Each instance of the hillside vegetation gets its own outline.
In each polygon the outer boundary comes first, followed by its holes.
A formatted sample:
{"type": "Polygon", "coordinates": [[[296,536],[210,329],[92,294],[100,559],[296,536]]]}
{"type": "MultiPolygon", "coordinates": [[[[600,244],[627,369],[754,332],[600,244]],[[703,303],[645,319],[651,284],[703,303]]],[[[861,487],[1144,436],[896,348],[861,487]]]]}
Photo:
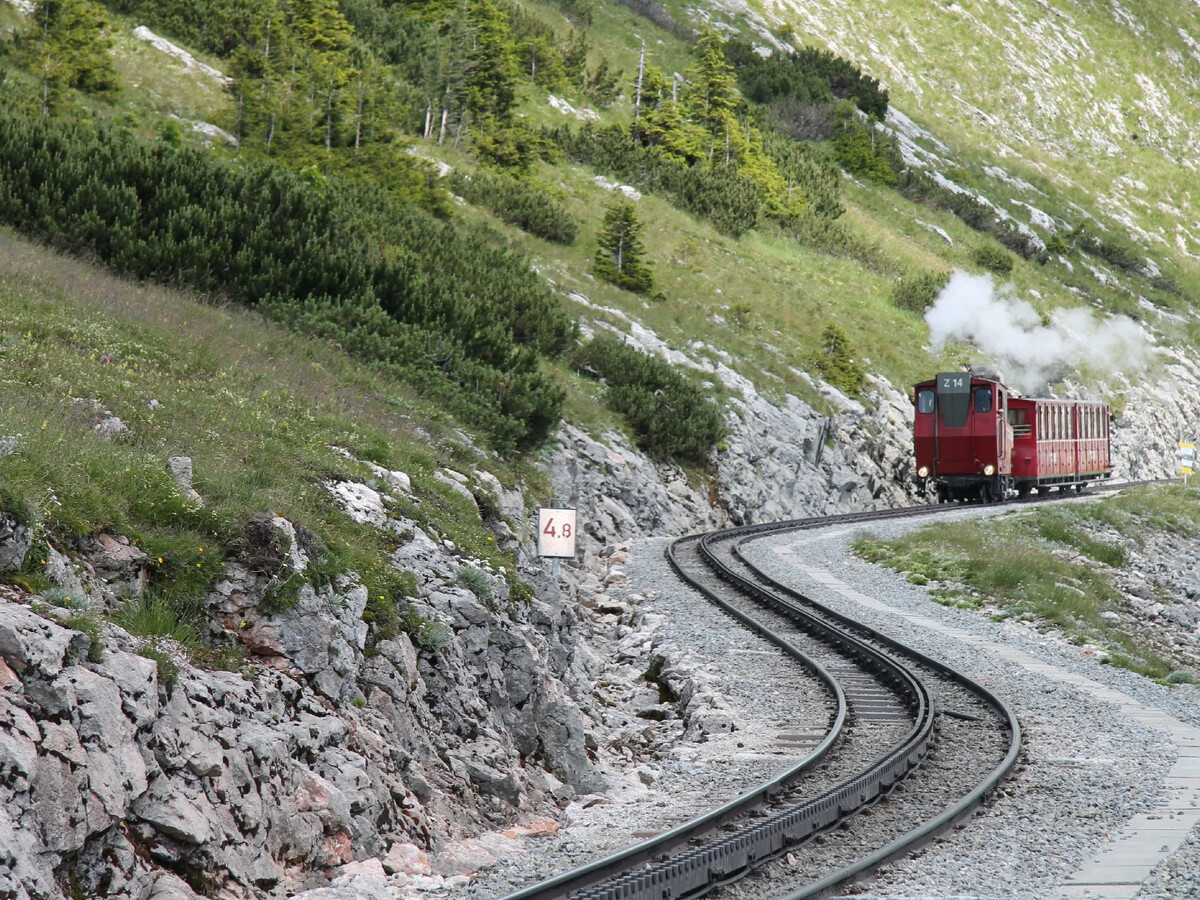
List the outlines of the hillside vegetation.
{"type": "MultiPolygon", "coordinates": [[[[337,547],[352,543],[311,486],[331,476],[322,444],[287,444],[302,430],[370,459],[423,472],[439,457],[466,452],[455,438],[412,444],[410,420],[462,427],[517,467],[552,434],[564,411],[587,425],[623,428],[650,453],[701,468],[722,436],[721,388],[604,340],[580,347],[577,334],[630,333],[634,321],[694,360],[734,367],[770,399],[792,394],[830,411],[827,386],[871,402],[868,373],[903,385],[969,358],[969,348],[931,349],[924,313],[952,271],[987,272],[1007,282],[1044,317],[1061,307],[1088,306],[1133,317],[1162,344],[1192,343],[1199,283],[1186,168],[1192,165],[1197,64],[1188,23],[1159,2],[1133,13],[1086,5],[1059,12],[1022,0],[1010,20],[986,3],[945,8],[908,0],[906,29],[866,0],[702,13],[678,3],[499,0],[387,3],[368,0],[59,1],[0,8],[0,69],[7,103],[0,113],[0,221],[29,237],[129,276],[255,309],[253,330],[338,359],[337,370],[377,385],[363,420],[309,422],[340,389],[285,382],[286,415],[255,404],[238,465],[196,463],[200,478],[228,479],[204,511],[118,503],[105,519],[98,496],[134,497],[137,477],[166,485],[157,459],[185,435],[221,434],[222,399],[187,413],[204,428],[147,416],[143,405],[177,382],[97,381],[118,360],[140,379],[160,356],[173,379],[201,352],[200,378],[218,399],[250,345],[225,356],[171,343],[179,322],[153,333],[101,306],[77,313],[86,296],[9,283],[0,328],[13,371],[12,415],[28,451],[0,459],[11,507],[27,509],[47,537],[64,541],[114,526],[147,539],[235,551],[238,518],[280,508],[337,547]],[[71,405],[79,396],[122,407],[142,445],[95,448],[71,405]],[[80,459],[78,480],[60,485],[45,465],[68,449],[80,459]],[[96,473],[110,452],[129,455],[129,482],[96,473]],[[191,51],[170,56],[139,38],[148,25],[191,51]],[[304,472],[305,503],[282,496],[283,471],[304,472]],[[1144,60],[1134,48],[1153,36],[1162,52],[1144,60]],[[287,338],[278,325],[337,346],[287,338]],[[959,55],[960,27],[980,37],[959,55]]],[[[331,557],[331,564],[379,569],[379,547],[365,559],[331,557]]],[[[178,300],[160,300],[162,319],[172,321],[178,300]]]]}

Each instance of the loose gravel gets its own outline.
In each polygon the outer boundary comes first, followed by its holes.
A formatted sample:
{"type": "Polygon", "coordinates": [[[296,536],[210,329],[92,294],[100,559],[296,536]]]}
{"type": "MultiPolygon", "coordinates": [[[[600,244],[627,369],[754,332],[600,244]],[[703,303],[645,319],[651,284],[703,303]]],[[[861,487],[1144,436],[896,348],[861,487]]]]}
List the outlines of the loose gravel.
{"type": "MultiPolygon", "coordinates": [[[[860,530],[887,539],[926,523],[900,520],[856,528],[838,527],[771,537],[745,546],[746,556],[781,581],[977,678],[1014,707],[1024,730],[1024,752],[1018,767],[981,812],[912,856],[893,863],[845,893],[849,896],[1043,898],[1111,839],[1129,818],[1154,806],[1176,750],[1162,733],[1132,722],[1112,705],[909,620],[914,615],[928,617],[983,639],[1016,648],[1044,662],[1108,686],[1189,723],[1200,725],[1200,689],[1190,686],[1164,687],[1131,672],[1104,665],[1056,632],[1013,621],[993,622],[975,612],[936,605],[923,589],[854,556],[847,545],[860,530]],[[814,580],[806,569],[820,569],[903,614],[865,607],[814,580]]],[[[608,796],[582,798],[567,809],[560,835],[539,843],[536,851],[484,874],[456,896],[493,898],[579,865],[675,824],[777,774],[798,758],[777,743],[780,734],[823,721],[827,702],[812,681],[780,661],[778,651],[742,628],[678,581],[663,558],[665,539],[636,546],[626,567],[626,590],[609,592],[636,605],[633,641],[649,623],[653,630],[629,665],[639,665],[663,647],[694,664],[711,691],[723,699],[737,730],[697,740],[684,735],[682,722],[647,723],[675,738],[652,756],[630,760],[624,770],[611,772],[608,796]]],[[[1137,897],[1146,900],[1200,897],[1200,834],[1194,833],[1179,851],[1156,869],[1137,897]]],[[[996,514],[992,508],[957,510],[955,518],[996,514]]]]}

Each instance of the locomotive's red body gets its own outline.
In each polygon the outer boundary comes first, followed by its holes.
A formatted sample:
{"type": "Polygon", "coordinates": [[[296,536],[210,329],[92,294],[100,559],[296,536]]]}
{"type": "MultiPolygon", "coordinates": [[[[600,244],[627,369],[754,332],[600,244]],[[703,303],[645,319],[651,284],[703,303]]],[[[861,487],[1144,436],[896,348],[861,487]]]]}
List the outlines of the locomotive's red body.
{"type": "Polygon", "coordinates": [[[977,499],[986,502],[1002,500],[1011,490],[1024,497],[1032,490],[1043,492],[1054,486],[1081,490],[1090,481],[1112,476],[1109,407],[1099,402],[1014,397],[1003,382],[966,372],[939,373],[935,379],[915,385],[913,401],[915,405],[914,438],[917,483],[936,492],[939,501],[977,499]]]}

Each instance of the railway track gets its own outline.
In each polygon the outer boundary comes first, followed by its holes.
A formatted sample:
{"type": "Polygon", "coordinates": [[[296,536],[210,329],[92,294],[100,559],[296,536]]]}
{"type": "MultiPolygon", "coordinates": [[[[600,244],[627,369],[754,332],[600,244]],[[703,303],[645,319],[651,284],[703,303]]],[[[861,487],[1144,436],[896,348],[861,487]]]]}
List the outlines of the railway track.
{"type": "MultiPolygon", "coordinates": [[[[595,862],[511,894],[504,900],[669,900],[702,896],[718,889],[735,900],[772,896],[794,900],[823,896],[888,861],[910,852],[972,814],[1016,762],[1020,748],[1020,725],[1005,703],[968,677],[778,583],[750,563],[740,550],[744,543],[783,532],[879,520],[933,515],[959,506],[923,506],[744,527],[680,539],[668,549],[668,561],[684,581],[805,667],[825,687],[830,703],[825,733],[794,736],[807,755],[771,780],[695,819],[595,862]]],[[[1017,503],[1044,502],[1075,495],[1064,492],[1017,503]]],[[[1100,485],[1102,491],[1131,485],[1100,485]]]]}

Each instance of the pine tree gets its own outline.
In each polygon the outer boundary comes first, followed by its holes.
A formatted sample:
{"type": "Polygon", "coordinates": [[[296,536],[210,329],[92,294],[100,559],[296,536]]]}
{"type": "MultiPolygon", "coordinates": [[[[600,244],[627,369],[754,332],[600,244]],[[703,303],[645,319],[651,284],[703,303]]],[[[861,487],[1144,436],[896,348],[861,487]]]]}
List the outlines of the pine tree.
{"type": "Polygon", "coordinates": [[[467,0],[466,8],[470,31],[464,78],[464,101],[468,110],[486,125],[496,122],[505,122],[509,119],[516,100],[516,86],[518,78],[518,68],[514,46],[506,17],[493,0],[467,0]]]}
{"type": "Polygon", "coordinates": [[[823,331],[821,341],[821,348],[815,360],[815,366],[827,382],[847,394],[854,395],[861,393],[865,377],[865,369],[862,363],[853,358],[849,340],[844,331],[836,324],[828,323],[823,331]]]}
{"type": "Polygon", "coordinates": [[[581,90],[585,88],[588,76],[587,64],[588,44],[585,32],[572,30],[565,49],[562,55],[564,71],[572,86],[581,90]]]}
{"type": "Polygon", "coordinates": [[[336,127],[342,116],[343,91],[354,75],[350,65],[349,52],[353,36],[353,29],[342,14],[335,0],[295,0],[294,7],[295,15],[292,26],[307,58],[310,97],[313,111],[324,126],[323,141],[327,151],[332,148],[336,127]]]}
{"type": "Polygon", "coordinates": [[[705,128],[715,139],[709,150],[709,158],[714,159],[717,147],[725,145],[729,123],[740,98],[736,86],[736,72],[726,58],[723,38],[714,29],[706,28],[692,49],[697,61],[688,69],[689,86],[684,98],[690,117],[705,128]]]}
{"type": "Polygon", "coordinates": [[[644,261],[646,251],[641,239],[643,227],[636,217],[633,205],[623,201],[619,201],[607,208],[599,237],[599,245],[592,269],[596,275],[626,290],[641,294],[651,294],[654,290],[654,280],[652,270],[644,261]]]}
{"type": "Polygon", "coordinates": [[[109,26],[102,7],[87,0],[39,0],[31,20],[33,24],[27,61],[41,79],[43,113],[48,114],[60,104],[67,89],[74,88],[93,93],[111,93],[117,89],[118,82],[111,54],[112,41],[108,33],[109,26]]]}

